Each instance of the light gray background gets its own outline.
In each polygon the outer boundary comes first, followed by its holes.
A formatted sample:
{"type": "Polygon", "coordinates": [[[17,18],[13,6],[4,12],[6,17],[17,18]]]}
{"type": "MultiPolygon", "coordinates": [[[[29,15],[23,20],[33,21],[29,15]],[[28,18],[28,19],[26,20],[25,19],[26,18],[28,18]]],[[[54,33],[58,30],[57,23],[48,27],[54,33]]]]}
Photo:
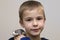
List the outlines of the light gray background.
{"type": "MultiPolygon", "coordinates": [[[[7,39],[13,36],[11,35],[14,30],[17,29],[21,28],[19,24],[19,18],[18,11],[20,4],[24,2],[25,1],[27,0],[0,0],[0,40],[9,40],[7,39]]],[[[43,10],[45,10],[46,18],[47,19],[46,22],[45,28],[43,32],[41,33],[41,37],[45,37],[49,39],[50,40],[60,40],[60,1],[58,0],[36,0],[39,1],[43,4],[45,9],[43,10]]]]}

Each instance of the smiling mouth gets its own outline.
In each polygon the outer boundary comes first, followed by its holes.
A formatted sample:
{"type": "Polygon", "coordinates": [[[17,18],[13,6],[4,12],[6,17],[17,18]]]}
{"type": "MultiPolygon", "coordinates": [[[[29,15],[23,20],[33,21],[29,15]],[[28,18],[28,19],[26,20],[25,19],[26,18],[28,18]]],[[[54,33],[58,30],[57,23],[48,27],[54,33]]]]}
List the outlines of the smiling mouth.
{"type": "Polygon", "coordinates": [[[32,31],[37,32],[40,30],[38,29],[32,29],[32,31]]]}

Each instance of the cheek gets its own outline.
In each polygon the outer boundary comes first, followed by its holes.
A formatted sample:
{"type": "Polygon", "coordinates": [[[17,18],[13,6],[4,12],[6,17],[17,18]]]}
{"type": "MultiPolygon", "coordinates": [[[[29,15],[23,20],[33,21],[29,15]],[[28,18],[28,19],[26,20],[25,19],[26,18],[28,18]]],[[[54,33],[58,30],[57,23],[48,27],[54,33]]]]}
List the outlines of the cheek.
{"type": "Polygon", "coordinates": [[[31,23],[27,22],[25,22],[24,25],[25,29],[30,29],[31,27],[31,23]]]}
{"type": "Polygon", "coordinates": [[[44,27],[45,22],[43,21],[45,20],[41,20],[38,24],[40,25],[38,26],[44,27]]]}
{"type": "Polygon", "coordinates": [[[30,32],[31,27],[31,23],[26,23],[25,22],[24,27],[26,31],[26,32],[30,32]]]}

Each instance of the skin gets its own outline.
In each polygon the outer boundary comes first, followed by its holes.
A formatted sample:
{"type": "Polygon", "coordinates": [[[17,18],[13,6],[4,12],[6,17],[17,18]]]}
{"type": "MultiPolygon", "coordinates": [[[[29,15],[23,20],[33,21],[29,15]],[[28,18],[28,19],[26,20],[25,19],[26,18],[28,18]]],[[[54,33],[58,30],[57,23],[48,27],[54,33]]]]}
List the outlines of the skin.
{"type": "MultiPolygon", "coordinates": [[[[29,37],[30,37],[31,40],[41,40],[40,35],[44,27],[45,22],[43,14],[43,10],[39,8],[34,8],[36,9],[29,10],[25,10],[23,13],[23,19],[24,20],[20,21],[21,26],[23,26],[24,27],[26,31],[26,35],[29,37]]],[[[19,40],[19,38],[15,39],[18,40],[19,40]]],[[[19,37],[21,37],[20,35],[19,37]]]]}

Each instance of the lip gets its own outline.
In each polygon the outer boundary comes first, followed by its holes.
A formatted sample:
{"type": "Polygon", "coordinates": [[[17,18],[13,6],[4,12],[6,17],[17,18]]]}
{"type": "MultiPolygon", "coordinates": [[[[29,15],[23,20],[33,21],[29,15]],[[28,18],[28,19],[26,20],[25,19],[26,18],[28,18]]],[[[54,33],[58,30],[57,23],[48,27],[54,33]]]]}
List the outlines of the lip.
{"type": "Polygon", "coordinates": [[[37,32],[40,30],[38,29],[32,29],[32,31],[37,32]]]}

